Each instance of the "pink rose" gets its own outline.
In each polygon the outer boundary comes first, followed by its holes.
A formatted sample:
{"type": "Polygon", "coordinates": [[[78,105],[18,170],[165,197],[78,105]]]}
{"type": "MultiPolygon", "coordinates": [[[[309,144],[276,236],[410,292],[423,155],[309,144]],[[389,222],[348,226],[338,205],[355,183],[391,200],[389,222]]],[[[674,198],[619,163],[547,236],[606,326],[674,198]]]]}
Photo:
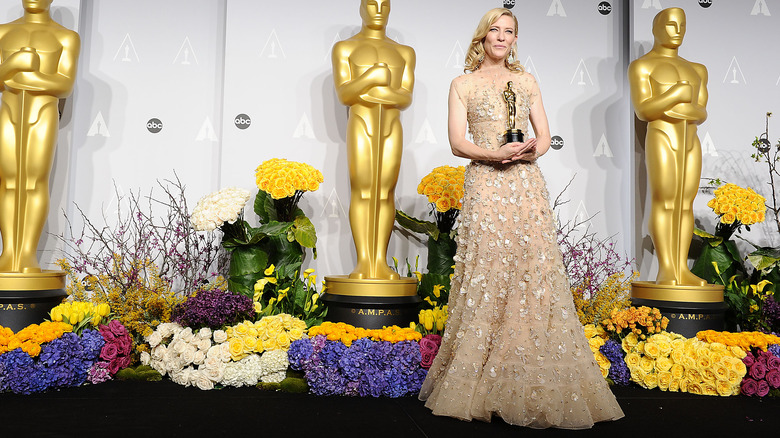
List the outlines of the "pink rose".
{"type": "Polygon", "coordinates": [[[768,384],[765,380],[762,380],[758,382],[757,390],[756,394],[760,397],[765,397],[769,392],[770,388],[768,384]]]}
{"type": "Polygon", "coordinates": [[[425,354],[426,353],[430,353],[435,355],[439,348],[434,341],[427,338],[423,338],[419,341],[420,349],[421,353],[425,354]]]}
{"type": "Polygon", "coordinates": [[[106,360],[110,362],[115,360],[118,354],[118,349],[116,343],[107,343],[103,347],[100,354],[100,358],[106,360]]]}
{"type": "Polygon", "coordinates": [[[765,367],[767,364],[767,360],[768,356],[772,356],[772,354],[768,352],[763,352],[762,350],[756,357],[756,361],[762,363],[765,367]]]}
{"type": "Polygon", "coordinates": [[[773,369],[766,373],[765,378],[770,387],[776,389],[780,388],[780,373],[777,369],[773,369]]]}
{"type": "Polygon", "coordinates": [[[758,385],[756,381],[750,378],[744,378],[741,383],[741,394],[748,396],[752,396],[756,395],[758,389],[758,385]]]}
{"type": "Polygon", "coordinates": [[[124,356],[117,358],[117,362],[120,368],[126,368],[130,365],[131,361],[131,356],[124,356]]]}

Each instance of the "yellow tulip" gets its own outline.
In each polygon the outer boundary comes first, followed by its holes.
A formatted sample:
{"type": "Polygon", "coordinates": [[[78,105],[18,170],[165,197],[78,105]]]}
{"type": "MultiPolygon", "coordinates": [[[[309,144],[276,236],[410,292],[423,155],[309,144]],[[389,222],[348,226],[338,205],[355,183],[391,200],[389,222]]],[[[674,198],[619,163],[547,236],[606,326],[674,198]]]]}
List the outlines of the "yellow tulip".
{"type": "Polygon", "coordinates": [[[107,317],[110,313],[110,306],[106,303],[99,303],[97,307],[97,312],[99,316],[103,317],[107,317]]]}

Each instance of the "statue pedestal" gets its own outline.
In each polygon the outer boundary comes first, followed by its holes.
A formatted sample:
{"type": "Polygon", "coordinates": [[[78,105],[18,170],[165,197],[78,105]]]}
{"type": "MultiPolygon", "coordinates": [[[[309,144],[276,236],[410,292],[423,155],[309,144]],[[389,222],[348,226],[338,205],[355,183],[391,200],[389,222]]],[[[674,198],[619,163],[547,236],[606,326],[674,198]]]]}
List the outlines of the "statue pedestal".
{"type": "Polygon", "coordinates": [[[691,286],[669,285],[658,284],[646,281],[632,282],[631,299],[633,306],[644,306],[658,308],[663,316],[669,319],[667,331],[674,332],[689,338],[695,337],[697,332],[704,330],[711,330],[722,331],[724,327],[724,316],[727,306],[723,300],[723,294],[724,286],[720,285],[691,286]]]}
{"type": "Polygon", "coordinates": [[[39,273],[0,273],[0,326],[8,327],[16,332],[31,324],[39,324],[49,317],[50,310],[61,303],[68,296],[65,290],[66,280],[66,273],[62,271],[49,271],[45,270],[39,273]]]}
{"type": "Polygon", "coordinates": [[[418,318],[418,306],[421,300],[417,294],[417,280],[413,278],[402,278],[398,280],[366,279],[352,279],[345,275],[325,277],[325,292],[320,299],[328,305],[328,311],[326,319],[333,322],[344,322],[353,326],[371,329],[380,329],[385,326],[396,325],[400,327],[405,327],[418,318]]]}

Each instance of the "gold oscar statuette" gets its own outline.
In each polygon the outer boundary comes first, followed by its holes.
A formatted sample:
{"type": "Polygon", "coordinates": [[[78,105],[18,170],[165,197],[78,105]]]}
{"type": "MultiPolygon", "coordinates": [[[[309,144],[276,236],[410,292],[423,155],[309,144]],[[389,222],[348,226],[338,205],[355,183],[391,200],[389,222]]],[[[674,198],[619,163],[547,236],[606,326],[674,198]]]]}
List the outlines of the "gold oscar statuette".
{"type": "MultiPolygon", "coordinates": [[[[24,16],[14,21],[0,25],[0,78],[2,82],[2,104],[0,108],[0,235],[2,239],[2,253],[0,259],[0,302],[13,301],[20,291],[51,291],[64,288],[65,276],[63,272],[42,270],[37,259],[37,248],[49,210],[49,180],[54,158],[59,126],[59,101],[69,95],[73,89],[80,47],[79,35],[53,21],[49,11],[51,0],[23,0],[24,16]]],[[[0,324],[9,319],[7,313],[0,313],[0,324]]],[[[26,308],[23,304],[17,303],[16,310],[26,308]]],[[[45,306],[29,306],[40,309],[45,306]]]]}
{"type": "Polygon", "coordinates": [[[350,108],[347,123],[346,144],[351,194],[349,212],[349,220],[357,258],[356,266],[348,276],[330,276],[325,278],[328,296],[416,297],[416,280],[401,277],[387,264],[387,250],[395,218],[395,190],[401,165],[403,138],[400,112],[411,105],[416,58],[414,50],[389,39],[385,33],[391,4],[389,0],[360,0],[361,30],[355,35],[334,45],[332,52],[334,84],[339,101],[350,108]]]}
{"type": "Polygon", "coordinates": [[[516,125],[516,94],[513,88],[513,81],[507,82],[507,87],[503,92],[503,98],[506,103],[507,109],[507,119],[506,130],[503,134],[503,139],[502,144],[517,142],[523,142],[523,132],[515,127],[516,125]]]}
{"type": "Polygon", "coordinates": [[[651,203],[648,225],[659,267],[656,281],[637,281],[632,284],[632,299],[651,300],[650,305],[660,301],[696,303],[704,306],[711,305],[718,308],[723,306],[723,286],[710,285],[688,269],[688,255],[694,228],[693,204],[698,188],[701,174],[702,153],[696,127],[707,119],[706,105],[708,100],[707,84],[708,76],[706,66],[685,59],[677,55],[686,31],[686,16],[681,8],[667,8],[658,13],[653,22],[654,45],[650,51],[632,62],[628,69],[632,104],[638,119],[647,123],[645,143],[645,159],[648,176],[651,203]]]}

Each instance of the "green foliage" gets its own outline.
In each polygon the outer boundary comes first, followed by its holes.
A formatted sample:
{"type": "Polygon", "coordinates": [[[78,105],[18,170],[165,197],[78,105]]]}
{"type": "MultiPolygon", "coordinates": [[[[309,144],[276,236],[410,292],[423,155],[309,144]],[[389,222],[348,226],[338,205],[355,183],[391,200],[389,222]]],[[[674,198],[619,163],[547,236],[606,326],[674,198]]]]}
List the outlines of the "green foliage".
{"type": "Polygon", "coordinates": [[[746,277],[746,273],[743,262],[735,243],[731,240],[725,240],[721,237],[712,235],[696,228],[693,232],[707,243],[702,248],[702,252],[696,260],[691,270],[691,272],[712,284],[725,284],[721,278],[729,278],[733,276],[746,277]],[[713,263],[717,264],[717,270],[714,264],[713,263]]]}

